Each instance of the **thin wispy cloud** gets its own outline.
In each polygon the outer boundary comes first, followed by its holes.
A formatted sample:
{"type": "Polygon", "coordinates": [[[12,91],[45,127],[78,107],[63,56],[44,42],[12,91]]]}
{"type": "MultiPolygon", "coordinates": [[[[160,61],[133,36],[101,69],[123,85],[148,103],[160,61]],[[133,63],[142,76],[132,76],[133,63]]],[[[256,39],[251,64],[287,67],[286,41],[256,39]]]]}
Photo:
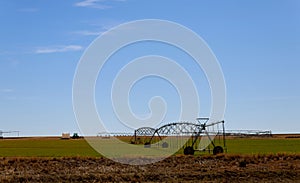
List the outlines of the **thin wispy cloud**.
{"type": "Polygon", "coordinates": [[[87,7],[92,8],[103,9],[107,9],[112,7],[107,5],[101,4],[105,1],[103,0],[83,0],[85,1],[78,2],[74,4],[75,6],[80,7],[87,7]]]}
{"type": "Polygon", "coordinates": [[[82,31],[75,31],[72,33],[85,36],[98,36],[105,32],[106,31],[92,31],[84,30],[82,31]]]}
{"type": "Polygon", "coordinates": [[[100,9],[107,9],[112,7],[106,3],[113,2],[124,2],[127,0],[84,0],[79,2],[78,2],[74,4],[74,6],[79,7],[86,7],[100,9]]]}
{"type": "Polygon", "coordinates": [[[99,21],[97,22],[89,23],[89,26],[93,26],[94,27],[90,29],[92,30],[84,30],[72,31],[71,34],[75,34],[83,36],[98,36],[102,34],[104,34],[109,30],[114,27],[120,24],[120,22],[112,21],[103,23],[103,21],[99,21]]]}
{"type": "Polygon", "coordinates": [[[37,48],[35,51],[36,54],[42,54],[57,53],[68,52],[75,51],[79,51],[83,49],[83,47],[79,45],[66,45],[68,46],[63,46],[49,47],[37,48]]]}

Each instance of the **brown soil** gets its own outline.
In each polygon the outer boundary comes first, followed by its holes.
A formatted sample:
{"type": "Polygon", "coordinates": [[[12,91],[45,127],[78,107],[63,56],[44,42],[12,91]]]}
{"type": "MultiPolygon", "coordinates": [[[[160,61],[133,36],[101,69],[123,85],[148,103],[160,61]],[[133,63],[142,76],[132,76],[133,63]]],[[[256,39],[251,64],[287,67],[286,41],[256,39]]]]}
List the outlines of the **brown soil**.
{"type": "Polygon", "coordinates": [[[0,158],[0,182],[300,182],[300,155],[290,155],[281,154],[277,155],[268,155],[238,156],[229,155],[207,156],[175,156],[168,158],[163,161],[153,164],[141,166],[135,166],[120,164],[105,158],[0,158]]]}

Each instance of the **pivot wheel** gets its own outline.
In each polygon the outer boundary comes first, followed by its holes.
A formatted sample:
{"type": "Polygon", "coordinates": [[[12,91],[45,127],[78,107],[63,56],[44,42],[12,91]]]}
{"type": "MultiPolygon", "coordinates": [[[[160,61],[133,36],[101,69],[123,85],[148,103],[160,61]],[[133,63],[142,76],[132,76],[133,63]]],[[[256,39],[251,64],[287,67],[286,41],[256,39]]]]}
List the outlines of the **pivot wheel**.
{"type": "Polygon", "coordinates": [[[168,146],[169,146],[167,142],[163,142],[165,143],[162,143],[162,148],[168,148],[168,146]]]}
{"type": "Polygon", "coordinates": [[[146,142],[144,145],[144,148],[150,148],[151,146],[150,142],[146,142]]]}
{"type": "Polygon", "coordinates": [[[194,147],[188,146],[184,148],[184,154],[187,155],[194,155],[194,151],[196,151],[192,148],[194,147]]]}
{"type": "Polygon", "coordinates": [[[220,146],[215,146],[213,150],[213,154],[216,155],[224,152],[222,147],[220,146]]]}

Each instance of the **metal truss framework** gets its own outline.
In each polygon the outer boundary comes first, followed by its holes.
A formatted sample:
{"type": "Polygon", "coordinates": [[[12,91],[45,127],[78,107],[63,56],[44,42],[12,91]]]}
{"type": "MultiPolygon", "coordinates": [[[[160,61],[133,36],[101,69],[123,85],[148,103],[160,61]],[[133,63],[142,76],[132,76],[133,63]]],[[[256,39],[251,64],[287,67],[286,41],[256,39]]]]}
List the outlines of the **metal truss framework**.
{"type": "Polygon", "coordinates": [[[134,131],[136,132],[134,132],[136,136],[152,136],[154,134],[155,130],[154,128],[148,127],[144,127],[140,128],[136,130],[134,131]]]}
{"type": "Polygon", "coordinates": [[[16,133],[19,138],[20,131],[4,131],[0,130],[0,138],[3,138],[3,134],[5,134],[16,133]]]}
{"type": "Polygon", "coordinates": [[[151,137],[154,133],[156,129],[149,127],[142,127],[140,128],[135,130],[134,133],[134,134],[130,141],[131,141],[132,144],[137,144],[142,143],[140,139],[140,137],[151,137]]]}
{"type": "MultiPolygon", "coordinates": [[[[140,141],[140,137],[147,137],[148,139],[145,143],[145,147],[150,147],[153,142],[154,144],[155,138],[155,137],[159,137],[159,141],[163,139],[163,137],[170,136],[176,136],[178,137],[183,136],[188,137],[192,137],[192,145],[187,147],[187,151],[186,148],[184,154],[194,154],[194,147],[196,142],[200,137],[202,135],[206,135],[216,151],[218,151],[219,152],[214,152],[214,154],[223,152],[223,148],[215,145],[212,138],[211,139],[212,134],[215,135],[220,135],[219,132],[223,138],[224,143],[224,147],[226,146],[225,141],[225,136],[224,121],[215,122],[215,123],[206,124],[208,120],[208,118],[198,118],[196,119],[200,122],[199,123],[183,122],[179,122],[167,124],[160,127],[156,129],[148,127],[143,127],[136,130],[135,129],[134,136],[134,141],[131,142],[134,144],[138,144],[138,141],[140,141]],[[210,132],[210,128],[218,125],[222,123],[222,130],[221,132],[212,130],[210,132]],[[205,120],[205,123],[201,123],[200,120],[205,120]]],[[[169,146],[165,144],[166,149],[169,146]]]]}

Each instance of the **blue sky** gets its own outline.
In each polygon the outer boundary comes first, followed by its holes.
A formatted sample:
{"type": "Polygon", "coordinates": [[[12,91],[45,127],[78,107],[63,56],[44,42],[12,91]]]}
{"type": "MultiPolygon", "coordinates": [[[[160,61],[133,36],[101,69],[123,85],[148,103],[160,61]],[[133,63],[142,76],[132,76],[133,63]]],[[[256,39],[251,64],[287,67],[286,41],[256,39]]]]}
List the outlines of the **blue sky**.
{"type": "MultiPolygon", "coordinates": [[[[0,41],[0,130],[20,130],[22,135],[58,135],[64,132],[75,132],[79,131],[74,115],[72,105],[72,84],[77,65],[81,56],[90,43],[102,33],[121,23],[142,19],[161,19],[173,21],[183,25],[194,31],[204,39],[217,57],[223,70],[227,88],[227,105],[225,117],[227,129],[252,129],[271,130],[275,132],[300,132],[300,123],[299,119],[300,103],[300,2],[296,0],[270,0],[260,1],[256,0],[242,1],[235,0],[221,1],[179,1],[167,0],[163,1],[125,0],[75,0],[61,1],[55,0],[49,1],[27,0],[20,1],[14,0],[2,0],[0,4],[0,41]]],[[[176,59],[180,64],[189,63],[181,61],[190,59],[174,48],[155,43],[146,43],[142,45],[134,45],[123,50],[108,62],[107,66],[98,80],[99,84],[96,88],[96,96],[98,109],[110,111],[109,102],[105,97],[109,92],[109,81],[113,79],[113,74],[120,66],[116,62],[121,58],[128,61],[133,58],[147,54],[154,54],[167,56],[176,59]],[[108,83],[104,86],[100,85],[101,80],[108,83]]],[[[147,114],[147,99],[153,95],[160,95],[165,97],[170,107],[165,122],[172,122],[178,115],[178,97],[172,86],[156,78],[148,78],[144,82],[136,86],[130,96],[133,110],[142,116],[147,114]]],[[[184,66],[193,78],[200,92],[201,109],[200,114],[204,116],[209,114],[209,88],[202,72],[195,70],[191,63],[184,66]]],[[[114,120],[108,112],[105,119],[114,120]]]]}

